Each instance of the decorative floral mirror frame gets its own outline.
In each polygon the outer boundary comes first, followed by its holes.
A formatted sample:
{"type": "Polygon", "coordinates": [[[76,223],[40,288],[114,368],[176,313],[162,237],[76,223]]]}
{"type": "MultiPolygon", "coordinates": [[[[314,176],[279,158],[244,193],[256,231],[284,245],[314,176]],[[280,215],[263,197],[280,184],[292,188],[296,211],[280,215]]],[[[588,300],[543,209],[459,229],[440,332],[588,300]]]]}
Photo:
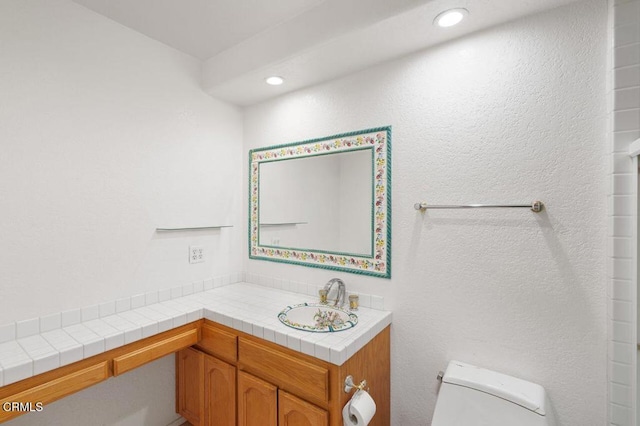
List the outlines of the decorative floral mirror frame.
{"type": "Polygon", "coordinates": [[[249,258],[300,265],[386,278],[391,278],[391,127],[387,126],[342,134],[306,141],[255,149],[249,151],[249,258]],[[259,240],[260,224],[260,167],[261,163],[323,155],[358,150],[371,150],[373,163],[371,168],[372,172],[372,200],[371,212],[372,236],[371,241],[372,247],[370,255],[364,255],[309,249],[302,249],[261,245],[259,240]]]}

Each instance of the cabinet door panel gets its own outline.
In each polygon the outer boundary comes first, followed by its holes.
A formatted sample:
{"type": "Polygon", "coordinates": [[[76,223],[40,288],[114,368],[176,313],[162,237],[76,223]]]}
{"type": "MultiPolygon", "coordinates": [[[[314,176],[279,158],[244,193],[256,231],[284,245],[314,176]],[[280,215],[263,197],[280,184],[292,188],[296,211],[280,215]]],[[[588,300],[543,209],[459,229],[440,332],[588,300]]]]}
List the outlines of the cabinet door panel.
{"type": "Polygon", "coordinates": [[[278,393],[279,413],[279,426],[328,426],[328,412],[314,405],[300,399],[284,391],[280,390],[278,393]]]}
{"type": "Polygon", "coordinates": [[[204,381],[205,419],[206,426],[235,426],[236,422],[236,369],[235,367],[215,358],[209,356],[205,356],[205,377],[204,381]]]}
{"type": "Polygon", "coordinates": [[[194,426],[204,426],[204,355],[202,352],[189,348],[180,351],[176,355],[177,363],[176,367],[177,379],[177,411],[181,415],[194,426]]]}
{"type": "Polygon", "coordinates": [[[239,370],[238,375],[238,426],[277,426],[277,387],[244,372],[239,370]]]}

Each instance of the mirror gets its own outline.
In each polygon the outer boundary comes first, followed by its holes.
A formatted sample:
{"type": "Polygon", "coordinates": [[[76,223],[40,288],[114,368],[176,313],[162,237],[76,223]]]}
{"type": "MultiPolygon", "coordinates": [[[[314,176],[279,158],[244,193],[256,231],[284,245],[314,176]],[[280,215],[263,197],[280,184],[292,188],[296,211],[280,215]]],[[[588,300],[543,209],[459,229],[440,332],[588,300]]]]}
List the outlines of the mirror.
{"type": "Polygon", "coordinates": [[[263,163],[259,167],[260,184],[258,213],[260,220],[258,231],[258,238],[261,245],[276,247],[288,247],[300,250],[318,250],[371,256],[372,250],[372,217],[370,213],[372,204],[372,153],[370,149],[365,149],[263,163]]]}
{"type": "Polygon", "coordinates": [[[391,127],[383,127],[296,143],[250,150],[250,207],[249,250],[250,258],[297,264],[389,278],[390,274],[390,145],[391,127]]]}

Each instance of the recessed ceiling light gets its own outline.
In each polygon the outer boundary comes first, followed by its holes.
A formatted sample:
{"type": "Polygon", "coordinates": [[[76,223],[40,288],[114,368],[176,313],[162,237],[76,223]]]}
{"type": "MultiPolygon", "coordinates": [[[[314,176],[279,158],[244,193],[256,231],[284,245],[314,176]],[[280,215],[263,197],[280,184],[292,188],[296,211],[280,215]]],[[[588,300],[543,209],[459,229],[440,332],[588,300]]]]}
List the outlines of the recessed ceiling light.
{"type": "Polygon", "coordinates": [[[265,82],[270,85],[279,85],[283,84],[284,80],[282,77],[276,76],[272,76],[265,79],[265,82]]]}
{"type": "Polygon", "coordinates": [[[439,14],[434,20],[434,24],[441,27],[449,27],[457,24],[463,20],[465,16],[469,13],[466,9],[462,8],[458,8],[445,11],[439,14]]]}

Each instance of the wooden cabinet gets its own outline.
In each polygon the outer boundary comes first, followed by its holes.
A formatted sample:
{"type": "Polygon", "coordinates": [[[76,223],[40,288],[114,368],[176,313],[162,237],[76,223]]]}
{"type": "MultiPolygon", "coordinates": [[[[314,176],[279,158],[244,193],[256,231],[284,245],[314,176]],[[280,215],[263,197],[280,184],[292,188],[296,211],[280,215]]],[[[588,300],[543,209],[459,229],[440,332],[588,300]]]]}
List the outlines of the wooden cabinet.
{"type": "Polygon", "coordinates": [[[218,359],[204,354],[204,413],[206,426],[227,426],[236,424],[236,367],[218,359]]]}
{"type": "Polygon", "coordinates": [[[277,387],[246,372],[240,371],[238,375],[238,426],[278,426],[277,405],[277,387]]]}
{"type": "MultiPolygon", "coordinates": [[[[342,408],[352,396],[343,391],[345,378],[349,373],[357,380],[366,379],[370,387],[370,392],[377,405],[377,412],[369,426],[389,426],[390,418],[389,408],[390,388],[389,328],[384,329],[343,364],[338,366],[207,320],[199,320],[89,358],[0,388],[0,403],[10,402],[26,404],[42,403],[47,404],[116,375],[122,374],[176,350],[176,410],[194,426],[274,425],[287,426],[342,426],[342,408]]],[[[0,411],[0,423],[25,413],[23,411],[0,411]]]]}
{"type": "Polygon", "coordinates": [[[188,348],[176,353],[176,402],[177,410],[192,426],[227,426],[236,424],[236,367],[192,348],[188,348]]]}
{"type": "Polygon", "coordinates": [[[278,394],[279,414],[279,426],[329,426],[328,412],[320,408],[290,394],[284,391],[280,390],[278,394]]]}
{"type": "MultiPolygon", "coordinates": [[[[196,348],[188,351],[199,353],[202,358],[202,366],[195,361],[179,363],[177,371],[178,394],[184,389],[192,395],[202,395],[202,407],[196,408],[188,405],[186,396],[178,395],[178,410],[192,425],[239,426],[342,426],[342,408],[353,394],[344,393],[344,379],[349,373],[359,380],[366,379],[370,387],[370,392],[377,404],[377,411],[369,426],[390,426],[389,402],[390,390],[389,328],[385,329],[342,365],[338,366],[212,322],[204,321],[201,338],[196,348]],[[200,394],[183,383],[186,378],[192,385],[200,382],[194,375],[204,377],[200,394]],[[197,371],[184,371],[183,368],[192,368],[197,371]],[[199,413],[191,418],[192,413],[199,413]]],[[[199,396],[192,396],[190,401],[198,401],[199,396]]]]}
{"type": "Polygon", "coordinates": [[[327,411],[293,395],[264,380],[244,371],[237,371],[236,367],[193,348],[181,350],[177,355],[177,403],[178,411],[192,426],[329,426],[327,411]]]}
{"type": "Polygon", "coordinates": [[[238,426],[328,426],[328,412],[318,407],[279,389],[274,385],[241,370],[238,374],[238,426]]]}
{"type": "Polygon", "coordinates": [[[204,426],[204,384],[205,380],[204,369],[204,353],[191,348],[187,348],[176,353],[176,400],[177,410],[192,426],[204,426]]]}

